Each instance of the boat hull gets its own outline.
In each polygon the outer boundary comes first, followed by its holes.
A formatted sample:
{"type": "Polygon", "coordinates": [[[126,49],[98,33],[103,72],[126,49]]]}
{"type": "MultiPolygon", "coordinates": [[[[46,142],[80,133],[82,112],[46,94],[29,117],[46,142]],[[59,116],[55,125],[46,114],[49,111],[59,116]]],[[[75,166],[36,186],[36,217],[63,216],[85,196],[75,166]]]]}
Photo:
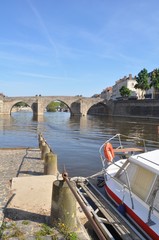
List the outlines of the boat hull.
{"type": "Polygon", "coordinates": [[[108,195],[113,201],[114,202],[119,206],[122,205],[124,206],[124,211],[123,213],[127,215],[143,232],[144,233],[146,233],[150,238],[155,240],[159,240],[159,235],[152,230],[147,223],[146,223],[139,217],[137,215],[133,210],[124,203],[122,203],[122,200],[111,190],[107,184],[105,184],[105,190],[108,195]]]}

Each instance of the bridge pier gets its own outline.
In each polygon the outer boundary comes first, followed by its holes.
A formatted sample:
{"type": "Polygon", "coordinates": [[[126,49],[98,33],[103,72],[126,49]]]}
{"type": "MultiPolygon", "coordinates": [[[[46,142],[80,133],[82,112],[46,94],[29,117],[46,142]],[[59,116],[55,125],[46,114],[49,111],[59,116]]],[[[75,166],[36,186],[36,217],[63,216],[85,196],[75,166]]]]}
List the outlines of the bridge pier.
{"type": "Polygon", "coordinates": [[[88,104],[84,101],[81,99],[80,102],[80,112],[81,116],[86,116],[88,111],[88,104]]]}
{"type": "Polygon", "coordinates": [[[36,103],[35,101],[32,105],[33,115],[36,116],[40,116],[44,114],[44,110],[43,105],[40,98],[37,98],[36,103]]]}
{"type": "Polygon", "coordinates": [[[1,102],[0,114],[3,115],[3,114],[8,115],[12,114],[11,113],[10,103],[8,102],[1,102]]]}

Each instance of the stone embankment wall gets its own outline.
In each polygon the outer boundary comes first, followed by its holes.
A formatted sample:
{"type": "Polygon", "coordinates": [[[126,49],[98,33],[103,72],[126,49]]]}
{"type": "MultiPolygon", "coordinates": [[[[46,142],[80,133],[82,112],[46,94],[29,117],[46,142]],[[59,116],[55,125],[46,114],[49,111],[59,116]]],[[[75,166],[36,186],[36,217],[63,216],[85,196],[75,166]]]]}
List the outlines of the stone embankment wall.
{"type": "Polygon", "coordinates": [[[128,117],[133,117],[152,118],[159,118],[159,100],[149,99],[146,99],[142,100],[123,100],[113,101],[109,101],[106,106],[103,105],[97,106],[93,109],[91,110],[90,114],[103,115],[119,116],[128,117]]]}
{"type": "Polygon", "coordinates": [[[116,116],[121,116],[136,117],[153,118],[159,118],[159,100],[156,100],[147,99],[143,100],[126,100],[115,102],[114,103],[113,115],[116,116]]]}

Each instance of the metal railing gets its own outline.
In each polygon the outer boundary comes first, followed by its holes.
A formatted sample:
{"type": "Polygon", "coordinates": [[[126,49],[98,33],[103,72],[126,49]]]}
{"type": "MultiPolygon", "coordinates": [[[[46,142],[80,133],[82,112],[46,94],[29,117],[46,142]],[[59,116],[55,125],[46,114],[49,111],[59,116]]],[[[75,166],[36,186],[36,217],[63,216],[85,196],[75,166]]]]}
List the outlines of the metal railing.
{"type": "MultiPolygon", "coordinates": [[[[129,192],[131,201],[132,209],[134,209],[134,204],[133,199],[132,192],[130,184],[130,182],[126,169],[125,169],[121,166],[117,165],[119,164],[113,163],[115,165],[120,168],[120,169],[124,171],[126,177],[127,185],[123,183],[113,176],[106,171],[106,169],[102,169],[105,171],[105,174],[110,176],[110,178],[111,178],[115,181],[121,184],[123,189],[124,190],[126,189],[124,188],[127,188],[129,192]]],[[[124,200],[124,196],[123,194],[123,198],[124,200]]],[[[124,195],[124,191],[123,190],[123,192],[124,195]]]]}
{"type": "Polygon", "coordinates": [[[159,187],[156,189],[155,190],[153,193],[152,203],[151,204],[149,208],[148,219],[148,224],[151,223],[151,217],[152,211],[153,213],[155,199],[158,191],[159,191],[159,187]]]}

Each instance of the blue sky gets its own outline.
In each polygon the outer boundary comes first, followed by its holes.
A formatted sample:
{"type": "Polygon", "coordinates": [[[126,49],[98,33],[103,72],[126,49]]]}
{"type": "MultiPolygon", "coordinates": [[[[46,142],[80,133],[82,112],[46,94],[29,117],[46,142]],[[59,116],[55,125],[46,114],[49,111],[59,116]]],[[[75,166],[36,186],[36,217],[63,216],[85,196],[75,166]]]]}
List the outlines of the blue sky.
{"type": "Polygon", "coordinates": [[[55,95],[59,96],[62,95],[68,96],[81,95],[88,97],[100,92],[107,87],[114,85],[115,81],[130,74],[137,75],[144,67],[149,71],[159,67],[159,0],[61,0],[0,0],[0,91],[8,96],[32,96],[39,94],[44,96],[55,95]]]}

